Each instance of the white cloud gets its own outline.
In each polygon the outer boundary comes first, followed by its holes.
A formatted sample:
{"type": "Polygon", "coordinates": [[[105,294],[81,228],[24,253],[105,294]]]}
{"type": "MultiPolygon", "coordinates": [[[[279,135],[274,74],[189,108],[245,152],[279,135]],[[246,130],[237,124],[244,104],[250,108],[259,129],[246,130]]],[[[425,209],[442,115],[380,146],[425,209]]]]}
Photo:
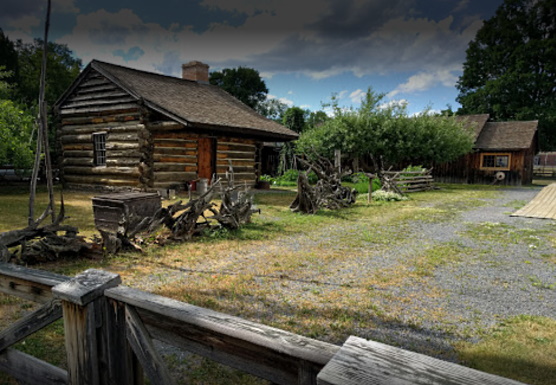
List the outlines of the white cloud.
{"type": "Polygon", "coordinates": [[[52,5],[52,12],[63,13],[75,13],[75,14],[79,13],[79,9],[75,4],[75,0],[53,0],[52,5]]]}
{"type": "Polygon", "coordinates": [[[354,104],[360,104],[363,98],[365,97],[366,91],[365,91],[361,89],[358,89],[350,93],[349,97],[354,104]]]}
{"type": "Polygon", "coordinates": [[[427,90],[440,85],[448,87],[453,87],[456,83],[458,78],[457,73],[462,69],[458,68],[456,70],[444,69],[434,72],[420,72],[408,78],[407,82],[399,85],[386,96],[391,98],[400,93],[413,93],[427,90]]]}
{"type": "Polygon", "coordinates": [[[275,99],[284,104],[290,107],[294,106],[294,102],[291,100],[284,97],[280,97],[280,98],[274,95],[268,94],[267,97],[267,99],[275,99]]]}
{"type": "Polygon", "coordinates": [[[342,99],[347,95],[348,91],[349,90],[344,90],[340,91],[337,95],[337,98],[340,99],[342,99]]]}
{"type": "Polygon", "coordinates": [[[404,99],[395,100],[397,99],[395,99],[382,104],[377,107],[380,109],[385,109],[398,107],[403,108],[408,106],[409,104],[408,100],[404,99]]]}

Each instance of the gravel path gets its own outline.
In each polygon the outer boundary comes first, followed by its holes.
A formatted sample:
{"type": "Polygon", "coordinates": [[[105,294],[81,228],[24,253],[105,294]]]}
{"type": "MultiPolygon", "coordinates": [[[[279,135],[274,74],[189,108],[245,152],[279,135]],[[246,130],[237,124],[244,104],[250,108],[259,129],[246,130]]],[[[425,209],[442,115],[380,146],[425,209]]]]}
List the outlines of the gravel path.
{"type": "MultiPolygon", "coordinates": [[[[373,321],[373,328],[355,328],[355,334],[455,361],[452,345],[457,341],[478,339],[479,334],[505,318],[523,314],[556,318],[556,267],[552,243],[556,229],[554,221],[513,217],[508,216],[520,205],[531,200],[541,189],[510,188],[498,191],[496,199],[487,199],[485,204],[457,210],[447,219],[438,221],[422,218],[405,221],[394,226],[378,226],[364,222],[324,226],[308,233],[269,240],[264,246],[231,251],[216,264],[208,263],[195,268],[238,274],[252,274],[255,281],[265,286],[269,294],[264,303],[253,300],[252,307],[262,318],[290,312],[293,306],[309,302],[325,311],[334,305],[322,299],[342,295],[338,300],[346,314],[350,311],[349,304],[361,303],[372,296],[374,307],[366,313],[373,321]],[[260,260],[271,261],[274,254],[302,254],[317,248],[327,252],[314,258],[306,257],[295,271],[285,269],[283,279],[269,279],[252,271],[260,260]],[[437,247],[452,247],[463,252],[465,258],[438,264],[429,275],[414,274],[424,250],[431,250],[437,247]],[[350,257],[343,258],[345,241],[367,233],[374,236],[355,245],[349,243],[346,250],[350,257]],[[401,281],[394,280],[401,268],[405,272],[401,281]],[[490,240],[489,234],[498,234],[490,240]]],[[[159,268],[151,276],[166,283],[193,278],[183,271],[159,268]]],[[[151,291],[157,283],[152,278],[131,285],[151,291]]],[[[447,209],[439,204],[428,202],[422,209],[447,209]]],[[[274,278],[282,273],[273,270],[274,278]]]]}

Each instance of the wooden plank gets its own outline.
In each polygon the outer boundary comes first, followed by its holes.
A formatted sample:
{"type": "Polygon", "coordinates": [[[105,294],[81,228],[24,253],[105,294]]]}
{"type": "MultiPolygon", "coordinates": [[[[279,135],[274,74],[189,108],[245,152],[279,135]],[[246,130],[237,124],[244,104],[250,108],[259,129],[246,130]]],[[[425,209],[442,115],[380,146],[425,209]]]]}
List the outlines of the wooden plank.
{"type": "Polygon", "coordinates": [[[8,349],[4,352],[0,353],[0,371],[5,372],[17,380],[24,384],[59,385],[66,385],[68,382],[68,375],[67,371],[40,360],[32,356],[13,349],[8,349]]]}
{"type": "Polygon", "coordinates": [[[0,352],[13,345],[21,341],[30,335],[47,326],[62,317],[62,309],[58,300],[51,300],[36,310],[16,322],[0,332],[0,352]]]}
{"type": "Polygon", "coordinates": [[[138,179],[121,179],[99,176],[90,176],[72,175],[64,174],[64,180],[69,183],[76,185],[74,186],[83,185],[90,185],[90,184],[106,186],[106,185],[115,186],[139,186],[139,182],[138,179]]]}
{"type": "Polygon", "coordinates": [[[333,358],[317,376],[317,385],[358,385],[367,384],[380,385],[401,384],[432,385],[522,385],[522,383],[472,369],[448,362],[373,341],[368,341],[357,337],[351,336],[333,358]]]}
{"type": "Polygon", "coordinates": [[[90,167],[68,166],[64,166],[64,172],[69,174],[86,175],[103,175],[120,176],[139,177],[140,173],[137,167],[90,167]]]}
{"type": "Polygon", "coordinates": [[[178,347],[188,350],[279,384],[297,384],[302,370],[306,378],[309,371],[315,378],[317,372],[329,361],[339,348],[333,345],[239,318],[188,304],[142,291],[121,286],[104,292],[107,297],[135,306],[150,334],[155,338],[178,347]]]}
{"type": "Polygon", "coordinates": [[[108,115],[102,116],[67,116],[62,119],[62,126],[72,125],[93,124],[119,123],[128,122],[135,122],[139,120],[141,116],[140,110],[136,110],[132,112],[118,113],[113,113],[108,115]]]}
{"type": "Polygon", "coordinates": [[[52,290],[54,296],[63,300],[83,306],[87,304],[96,298],[102,295],[105,289],[116,286],[121,283],[120,275],[106,271],[94,269],[88,269],[74,277],[53,287],[52,290]]]}
{"type": "Polygon", "coordinates": [[[170,375],[164,362],[160,356],[148,332],[136,311],[133,307],[126,305],[125,309],[127,338],[133,350],[146,373],[149,379],[153,385],[171,385],[175,383],[170,375]]]}
{"type": "Polygon", "coordinates": [[[197,152],[196,148],[174,147],[155,147],[154,151],[154,155],[160,157],[171,155],[186,156],[191,156],[196,159],[197,152]]]}
{"type": "Polygon", "coordinates": [[[68,104],[75,102],[91,100],[96,99],[111,99],[129,96],[129,94],[118,89],[113,87],[109,88],[105,88],[102,89],[95,92],[91,92],[90,89],[84,93],[77,93],[73,96],[69,97],[67,100],[68,104]]]}
{"type": "Polygon", "coordinates": [[[217,154],[217,159],[233,159],[231,160],[238,159],[236,160],[243,159],[254,159],[255,157],[255,152],[253,151],[219,151],[217,154]]]}
{"type": "MultiPolygon", "coordinates": [[[[186,127],[182,124],[177,122],[171,121],[159,121],[155,122],[149,122],[148,127],[149,129],[154,131],[161,130],[181,130],[185,128],[186,127]]],[[[164,134],[160,132],[153,132],[154,136],[157,137],[164,137],[164,134]]]]}
{"type": "Polygon", "coordinates": [[[170,182],[170,181],[174,182],[183,183],[190,180],[197,179],[197,176],[195,172],[190,172],[183,171],[179,172],[157,172],[153,175],[156,182],[170,182]]]}
{"type": "Polygon", "coordinates": [[[100,382],[103,384],[111,384],[144,385],[144,380],[143,371],[141,366],[128,341],[126,333],[125,304],[111,300],[104,300],[104,326],[100,331],[101,335],[103,356],[105,359],[107,370],[100,382]]]}
{"type": "Polygon", "coordinates": [[[78,108],[61,108],[60,113],[62,116],[75,115],[105,114],[106,115],[114,113],[116,111],[129,111],[129,112],[138,110],[138,105],[135,103],[126,103],[124,104],[119,104],[111,105],[100,107],[78,108]]]}
{"type": "Polygon", "coordinates": [[[153,158],[154,162],[167,163],[187,163],[191,165],[196,165],[197,161],[197,156],[195,155],[165,155],[157,154],[156,151],[153,155],[153,158]]]}
{"type": "Polygon", "coordinates": [[[94,155],[94,151],[90,150],[68,150],[63,152],[64,159],[65,158],[92,158],[94,155]]]}

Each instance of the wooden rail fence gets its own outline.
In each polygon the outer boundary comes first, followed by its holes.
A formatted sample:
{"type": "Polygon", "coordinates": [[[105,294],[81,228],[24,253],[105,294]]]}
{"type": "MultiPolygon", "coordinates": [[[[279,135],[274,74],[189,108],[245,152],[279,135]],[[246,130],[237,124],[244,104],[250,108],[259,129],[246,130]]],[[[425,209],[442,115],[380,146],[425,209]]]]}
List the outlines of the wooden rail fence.
{"type": "Polygon", "coordinates": [[[403,193],[407,193],[423,191],[427,191],[435,188],[434,181],[432,174],[432,169],[426,169],[423,171],[383,171],[384,175],[388,176],[396,185],[399,190],[403,193]]]}
{"type": "Polygon", "coordinates": [[[0,292],[41,303],[41,307],[0,333],[0,370],[25,384],[40,384],[101,385],[106,384],[141,385],[146,376],[153,385],[171,384],[175,383],[153,343],[153,339],[187,350],[278,384],[321,385],[380,384],[468,384],[517,385],[521,383],[379,343],[352,337],[341,347],[235,317],[120,285],[120,276],[109,272],[90,269],[73,278],[7,264],[0,264],[0,292]],[[11,348],[14,344],[62,317],[64,321],[65,346],[67,355],[67,371],[11,348]]]}

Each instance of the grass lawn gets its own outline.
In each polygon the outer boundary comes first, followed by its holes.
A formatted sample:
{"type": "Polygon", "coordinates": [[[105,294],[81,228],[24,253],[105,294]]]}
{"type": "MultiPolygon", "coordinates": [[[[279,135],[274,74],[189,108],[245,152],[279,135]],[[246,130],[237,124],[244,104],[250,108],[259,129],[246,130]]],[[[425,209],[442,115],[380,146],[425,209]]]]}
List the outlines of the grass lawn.
{"type": "MultiPolygon", "coordinates": [[[[415,349],[423,353],[458,360],[466,365],[532,384],[550,385],[556,377],[556,319],[547,317],[518,316],[498,320],[495,326],[466,333],[442,321],[450,316],[441,308],[415,313],[415,319],[408,319],[407,314],[414,299],[397,293],[396,288],[415,285],[424,288],[419,294],[431,299],[443,297],[443,293],[433,284],[436,270],[464,263],[469,256],[470,249],[456,242],[428,245],[404,259],[378,266],[374,272],[361,277],[357,268],[365,263],[362,256],[370,248],[378,252],[405,241],[407,227],[412,222],[439,223],[451,221],[464,211],[485,205],[498,193],[498,187],[483,186],[445,185],[442,190],[413,194],[410,200],[401,202],[357,202],[353,207],[336,212],[322,211],[313,216],[290,213],[289,206],[295,195],[293,191],[256,192],[256,203],[263,213],[254,216],[252,223],[237,231],[221,231],[185,244],[146,247],[142,254],[132,253],[107,257],[101,260],[63,260],[33,267],[73,275],[88,268],[101,268],[119,273],[126,284],[197,305],[228,313],[318,339],[340,344],[350,335],[368,336],[367,332],[385,324],[396,325],[403,329],[419,329],[424,322],[438,322],[439,333],[456,334],[461,337],[448,354],[435,344],[415,349]]],[[[171,354],[167,358],[169,364],[188,384],[259,384],[263,382],[200,359],[171,354]],[[182,373],[185,367],[189,369],[189,374],[182,373]]],[[[23,187],[0,187],[0,232],[23,227],[27,216],[27,192],[23,187]]],[[[62,324],[54,324],[51,328],[27,339],[19,348],[60,366],[64,365],[62,324]]],[[[95,236],[90,194],[79,192],[63,192],[68,219],[64,223],[79,227],[82,236],[95,236]]],[[[31,309],[33,305],[21,300],[0,295],[0,327],[4,327],[31,309]]],[[[490,235],[489,242],[527,241],[532,233],[513,231],[499,225],[490,235]]],[[[539,242],[555,243],[555,232],[546,230],[539,234],[539,242]]],[[[478,241],[484,241],[481,231],[471,229],[465,234],[478,241]]],[[[545,255],[544,263],[556,265],[556,256],[545,255]]],[[[44,206],[47,195],[42,191],[37,200],[44,206]]],[[[509,211],[527,202],[511,202],[509,211]]],[[[543,290],[556,290],[548,285],[543,290]]],[[[398,344],[385,338],[383,342],[398,344]]]]}

